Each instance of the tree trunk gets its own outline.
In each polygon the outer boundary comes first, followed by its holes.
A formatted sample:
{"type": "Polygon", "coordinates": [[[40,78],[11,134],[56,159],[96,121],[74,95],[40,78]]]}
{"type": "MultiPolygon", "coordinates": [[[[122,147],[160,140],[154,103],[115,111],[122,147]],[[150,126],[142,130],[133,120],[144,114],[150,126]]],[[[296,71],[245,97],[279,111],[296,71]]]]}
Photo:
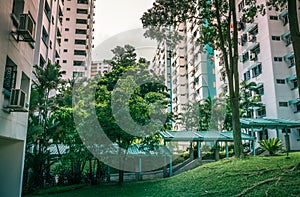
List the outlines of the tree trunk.
{"type": "Polygon", "coordinates": [[[234,146],[235,156],[239,158],[243,156],[243,150],[241,134],[240,118],[239,99],[239,87],[239,80],[238,59],[238,33],[237,26],[236,5],[236,1],[234,0],[230,0],[230,8],[232,11],[232,17],[234,25],[233,38],[233,54],[232,61],[230,62],[232,65],[233,75],[233,79],[234,87],[232,87],[234,91],[231,96],[232,110],[232,120],[233,128],[234,146]]]}
{"type": "Polygon", "coordinates": [[[243,148],[241,134],[240,120],[239,111],[239,99],[235,97],[236,98],[231,98],[232,117],[233,139],[234,137],[234,149],[235,157],[237,157],[239,158],[243,156],[243,148]]]}
{"type": "Polygon", "coordinates": [[[296,72],[298,88],[298,98],[300,98],[300,43],[300,35],[299,28],[298,17],[297,10],[298,12],[297,0],[288,0],[288,9],[289,27],[291,35],[292,44],[293,48],[295,61],[296,67],[296,72]]]}

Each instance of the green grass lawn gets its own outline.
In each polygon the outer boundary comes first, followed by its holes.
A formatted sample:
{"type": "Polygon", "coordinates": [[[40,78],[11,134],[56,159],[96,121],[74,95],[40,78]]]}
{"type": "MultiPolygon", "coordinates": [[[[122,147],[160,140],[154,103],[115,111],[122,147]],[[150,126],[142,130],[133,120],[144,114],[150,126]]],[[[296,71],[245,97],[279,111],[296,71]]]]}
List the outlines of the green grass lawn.
{"type": "Polygon", "coordinates": [[[156,196],[156,197],[169,196],[176,197],[189,196],[300,196],[300,152],[290,153],[290,158],[288,159],[284,156],[265,157],[267,156],[248,157],[243,159],[224,159],[218,162],[207,164],[193,170],[168,178],[149,181],[135,182],[126,183],[121,187],[113,185],[86,186],[59,194],[43,195],[53,197],[57,196],[64,197],[102,197],[112,196],[121,197],[130,196],[134,197],[156,196]]]}

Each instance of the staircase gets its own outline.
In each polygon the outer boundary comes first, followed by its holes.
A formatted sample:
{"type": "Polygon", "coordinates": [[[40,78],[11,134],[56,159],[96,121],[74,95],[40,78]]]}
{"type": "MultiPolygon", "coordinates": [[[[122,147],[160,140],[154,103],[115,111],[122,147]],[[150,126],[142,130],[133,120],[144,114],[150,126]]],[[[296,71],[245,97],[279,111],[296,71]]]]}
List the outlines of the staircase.
{"type": "Polygon", "coordinates": [[[176,175],[186,171],[191,170],[204,164],[208,163],[215,162],[215,160],[202,160],[198,158],[198,159],[193,160],[189,159],[184,162],[180,164],[179,164],[173,168],[173,175],[176,175]]]}

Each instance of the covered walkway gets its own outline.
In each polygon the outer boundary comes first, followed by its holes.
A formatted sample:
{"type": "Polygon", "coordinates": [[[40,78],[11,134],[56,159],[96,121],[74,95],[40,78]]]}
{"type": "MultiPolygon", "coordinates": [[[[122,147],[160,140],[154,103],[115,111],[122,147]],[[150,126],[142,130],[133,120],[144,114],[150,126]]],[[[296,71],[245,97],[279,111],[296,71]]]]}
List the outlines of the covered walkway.
{"type": "MultiPolygon", "coordinates": [[[[279,131],[280,129],[285,131],[285,136],[286,148],[289,152],[290,142],[290,140],[288,132],[288,129],[296,128],[300,128],[300,119],[299,121],[283,119],[267,118],[241,118],[240,121],[241,125],[241,129],[242,128],[250,129],[251,135],[253,138],[255,132],[259,132],[260,131],[265,132],[265,129],[275,129],[276,131],[276,136],[279,140],[279,131]]],[[[253,155],[255,155],[255,146],[254,142],[252,146],[253,151],[253,155]]]]}

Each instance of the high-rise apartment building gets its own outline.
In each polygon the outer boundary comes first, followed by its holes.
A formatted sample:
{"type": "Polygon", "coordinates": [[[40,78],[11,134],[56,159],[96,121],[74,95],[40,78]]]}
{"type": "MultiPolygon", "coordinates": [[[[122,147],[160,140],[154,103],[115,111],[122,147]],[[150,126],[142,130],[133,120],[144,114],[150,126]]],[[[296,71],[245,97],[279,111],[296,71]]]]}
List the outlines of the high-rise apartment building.
{"type": "Polygon", "coordinates": [[[94,0],[65,0],[63,15],[63,25],[61,41],[60,66],[61,65],[63,70],[67,71],[65,77],[63,78],[90,77],[91,55],[91,51],[93,47],[92,43],[93,39],[94,9],[94,0]]]}
{"type": "Polygon", "coordinates": [[[54,1],[50,0],[40,0],[37,5],[38,13],[37,27],[36,36],[35,51],[34,60],[34,64],[43,67],[49,61],[52,63],[56,62],[60,63],[61,46],[61,42],[63,19],[64,0],[58,0],[54,1]]]}
{"type": "Polygon", "coordinates": [[[89,70],[91,70],[90,77],[93,78],[97,77],[98,76],[105,76],[103,75],[107,72],[110,72],[112,68],[111,66],[107,64],[102,61],[92,61],[91,65],[91,69],[89,70]]]}
{"type": "MultiPolygon", "coordinates": [[[[215,85],[213,54],[213,50],[208,46],[202,45],[197,43],[199,28],[200,28],[196,20],[190,20],[185,23],[183,23],[175,30],[184,38],[171,50],[165,41],[159,44],[152,62],[153,64],[152,69],[158,74],[164,76],[165,84],[170,92],[172,101],[171,105],[172,111],[176,114],[184,114],[188,106],[189,105],[195,102],[204,102],[209,97],[213,98],[216,94],[215,85]]],[[[179,123],[174,124],[175,129],[185,129],[184,126],[179,123]]]]}
{"type": "Polygon", "coordinates": [[[38,29],[37,24],[39,0],[6,0],[0,2],[0,13],[1,17],[0,30],[0,41],[1,45],[0,52],[0,85],[1,89],[0,102],[1,109],[0,114],[0,156],[1,160],[0,165],[0,196],[21,196],[22,186],[22,179],[27,129],[28,117],[28,106],[33,63],[34,61],[34,49],[36,46],[35,34],[38,29]]]}
{"type": "MultiPolygon", "coordinates": [[[[294,57],[289,28],[287,12],[287,6],[280,11],[270,10],[266,9],[266,14],[263,16],[259,14],[251,23],[244,24],[245,28],[239,31],[239,50],[240,58],[239,65],[240,81],[255,82],[259,93],[261,97],[262,107],[254,110],[253,117],[259,117],[278,118],[296,120],[300,121],[300,101],[298,93],[298,88],[296,80],[294,57]]],[[[290,141],[291,150],[300,149],[300,129],[292,129],[288,130],[290,141]]],[[[261,131],[256,133],[258,139],[277,137],[285,141],[283,136],[285,131],[279,133],[279,136],[276,135],[276,131],[271,130],[267,131],[261,131]]],[[[237,14],[241,16],[243,8],[247,7],[247,1],[243,0],[237,1],[237,14]]],[[[297,1],[298,7],[300,6],[299,1],[297,1]]],[[[263,0],[259,3],[266,3],[263,0]]],[[[298,17],[300,13],[298,8],[298,17]]]]}

